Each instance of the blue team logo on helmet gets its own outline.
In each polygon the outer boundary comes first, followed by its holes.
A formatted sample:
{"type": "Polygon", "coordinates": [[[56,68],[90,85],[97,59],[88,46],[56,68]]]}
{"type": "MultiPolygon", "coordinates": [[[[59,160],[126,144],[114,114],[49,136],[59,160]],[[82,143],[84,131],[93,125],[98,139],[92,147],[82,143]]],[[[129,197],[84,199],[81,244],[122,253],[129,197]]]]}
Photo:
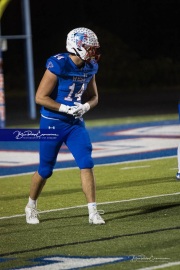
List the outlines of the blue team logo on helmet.
{"type": "Polygon", "coordinates": [[[87,35],[83,33],[77,33],[73,36],[75,36],[75,42],[78,48],[81,48],[83,43],[87,40],[87,35]]]}

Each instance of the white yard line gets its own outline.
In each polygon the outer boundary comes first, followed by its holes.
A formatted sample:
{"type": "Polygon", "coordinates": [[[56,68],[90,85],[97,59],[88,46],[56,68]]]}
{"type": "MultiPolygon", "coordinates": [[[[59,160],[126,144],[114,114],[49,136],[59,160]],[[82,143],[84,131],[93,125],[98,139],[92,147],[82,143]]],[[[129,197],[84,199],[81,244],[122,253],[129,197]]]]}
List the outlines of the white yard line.
{"type": "MultiPolygon", "coordinates": [[[[117,201],[108,202],[96,203],[99,205],[104,205],[118,203],[128,202],[142,200],[150,199],[155,198],[170,196],[173,196],[180,195],[180,192],[176,192],[178,193],[164,194],[157,195],[144,197],[139,198],[135,198],[123,200],[117,201]]],[[[87,205],[80,205],[78,206],[67,207],[65,208],[54,209],[43,211],[38,212],[40,213],[47,213],[61,211],[73,209],[82,208],[87,207],[87,205]]],[[[26,215],[24,214],[20,214],[18,215],[10,216],[0,217],[0,220],[7,219],[15,218],[18,217],[22,217],[26,215]]]]}
{"type": "Polygon", "coordinates": [[[156,266],[149,267],[136,269],[139,270],[152,270],[161,269],[165,269],[165,267],[170,267],[180,265],[180,261],[176,262],[172,262],[156,266]]]}

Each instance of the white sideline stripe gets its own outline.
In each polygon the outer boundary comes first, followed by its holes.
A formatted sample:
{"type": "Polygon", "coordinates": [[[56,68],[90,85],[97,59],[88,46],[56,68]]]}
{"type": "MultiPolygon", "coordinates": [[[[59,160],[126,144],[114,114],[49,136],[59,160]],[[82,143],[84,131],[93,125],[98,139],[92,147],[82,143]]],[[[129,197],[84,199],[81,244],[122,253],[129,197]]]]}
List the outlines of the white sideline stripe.
{"type": "Polygon", "coordinates": [[[149,267],[145,268],[140,268],[136,270],[150,270],[161,269],[166,267],[177,266],[175,265],[180,265],[180,261],[176,262],[173,262],[160,265],[156,266],[149,267]]]}
{"type": "Polygon", "coordinates": [[[145,165],[143,166],[136,166],[128,167],[120,168],[120,170],[126,170],[133,169],[144,168],[148,168],[151,166],[149,165],[145,165]]]}
{"type": "MultiPolygon", "coordinates": [[[[107,202],[97,203],[97,205],[105,205],[109,204],[120,203],[134,201],[149,199],[154,198],[164,197],[169,196],[180,195],[180,192],[176,192],[178,193],[165,194],[150,196],[138,198],[128,199],[117,201],[107,202]]],[[[69,207],[64,208],[54,209],[42,211],[37,211],[41,214],[42,213],[47,213],[60,211],[73,209],[87,207],[87,203],[86,205],[82,205],[69,207]]],[[[8,216],[4,217],[0,217],[0,220],[7,219],[15,218],[18,217],[22,217],[26,215],[24,214],[18,214],[20,215],[8,216]]]]}
{"type": "MultiPolygon", "coordinates": [[[[177,156],[166,156],[168,157],[164,157],[150,158],[141,160],[137,159],[139,160],[125,161],[112,163],[100,164],[95,164],[95,167],[108,166],[118,165],[122,164],[127,163],[141,162],[154,160],[165,159],[171,158],[175,158],[177,156]]],[[[0,178],[14,177],[17,176],[29,175],[34,173],[34,171],[29,172],[16,174],[13,174],[0,176],[0,178]]],[[[69,167],[65,168],[60,168],[54,169],[54,171],[69,170],[74,169],[78,169],[78,167],[69,167]]]]}

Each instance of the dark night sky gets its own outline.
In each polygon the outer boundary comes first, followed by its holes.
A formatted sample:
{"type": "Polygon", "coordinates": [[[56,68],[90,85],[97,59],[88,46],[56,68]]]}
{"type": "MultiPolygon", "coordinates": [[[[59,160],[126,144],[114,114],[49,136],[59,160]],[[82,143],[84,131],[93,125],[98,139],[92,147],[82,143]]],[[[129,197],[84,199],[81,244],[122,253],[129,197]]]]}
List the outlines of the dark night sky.
{"type": "MultiPolygon", "coordinates": [[[[179,37],[180,31],[180,0],[146,0],[96,1],[94,2],[82,0],[77,1],[43,0],[29,0],[31,13],[31,18],[34,66],[35,70],[35,80],[39,82],[45,67],[46,59],[51,55],[65,51],[65,45],[67,33],[75,27],[84,26],[93,29],[98,36],[104,57],[108,58],[112,56],[111,45],[107,49],[105,40],[106,32],[109,31],[112,35],[110,42],[114,45],[115,38],[118,37],[132,52],[136,53],[142,58],[147,58],[152,59],[160,56],[170,58],[177,62],[180,61],[180,41],[179,37]]],[[[24,75],[24,40],[8,40],[8,51],[4,53],[3,57],[4,63],[4,70],[6,82],[6,88],[10,89],[12,84],[18,83],[8,79],[8,74],[12,75],[12,66],[13,68],[14,77],[18,77],[24,75]]],[[[23,20],[21,4],[23,0],[12,0],[3,15],[1,22],[1,27],[2,35],[18,35],[23,34],[23,20]]],[[[23,87],[17,84],[16,88],[23,87]]],[[[23,78],[21,78],[22,84],[24,83],[23,78]]]]}
{"type": "MultiPolygon", "coordinates": [[[[56,49],[57,44],[63,48],[65,47],[65,42],[66,34],[72,29],[76,27],[83,26],[94,28],[99,27],[102,29],[100,34],[102,46],[103,44],[103,31],[108,30],[120,37],[124,43],[128,44],[132,50],[136,51],[144,57],[153,57],[159,54],[166,55],[172,57],[180,57],[179,53],[180,43],[179,39],[180,25],[180,0],[149,0],[95,1],[66,1],[54,0],[50,1],[42,0],[30,0],[33,43],[35,53],[43,52],[48,49],[49,42],[54,43],[54,49],[56,49]]],[[[3,16],[1,26],[3,35],[22,34],[21,0],[11,0],[11,1],[3,16]]],[[[14,42],[18,45],[13,47],[19,47],[18,42],[14,42]]]]}
{"type": "MultiPolygon", "coordinates": [[[[108,60],[112,57],[112,51],[116,49],[115,45],[111,51],[111,45],[106,45],[107,32],[112,33],[110,42],[113,46],[118,37],[124,45],[129,47],[128,51],[134,52],[142,59],[154,59],[158,57],[164,57],[169,58],[178,63],[180,62],[180,0],[133,0],[89,1],[81,0],[77,1],[43,0],[29,0],[30,3],[31,15],[34,67],[36,86],[39,82],[44,71],[46,59],[51,55],[65,51],[65,46],[67,33],[74,28],[82,26],[90,28],[95,31],[99,39],[103,51],[105,51],[104,58],[108,59],[107,64],[113,62],[108,60]]],[[[25,94],[25,83],[26,79],[25,75],[24,50],[24,40],[8,40],[8,51],[3,53],[3,58],[4,62],[3,66],[5,77],[6,95],[19,92],[22,88],[25,94]]],[[[23,34],[21,0],[12,0],[4,13],[1,22],[1,27],[2,35],[18,35],[23,34]]],[[[110,64],[105,66],[104,70],[112,68],[110,64]]],[[[118,57],[113,63],[118,62],[118,57]]],[[[100,71],[102,73],[102,64],[100,71]]],[[[11,102],[9,106],[12,107],[11,102]]],[[[117,50],[119,49],[117,44],[117,50]]]]}

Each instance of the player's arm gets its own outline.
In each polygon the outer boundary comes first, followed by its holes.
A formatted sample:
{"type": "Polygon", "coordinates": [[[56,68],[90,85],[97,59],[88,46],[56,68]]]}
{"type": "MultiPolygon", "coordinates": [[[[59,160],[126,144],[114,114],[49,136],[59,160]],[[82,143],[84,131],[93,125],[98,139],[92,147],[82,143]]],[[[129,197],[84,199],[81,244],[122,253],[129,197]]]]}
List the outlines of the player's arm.
{"type": "Polygon", "coordinates": [[[50,96],[57,83],[57,76],[48,70],[46,70],[42,78],[37,90],[35,98],[36,103],[49,109],[57,111],[59,110],[60,104],[53,100],[50,96]]]}
{"type": "Polygon", "coordinates": [[[69,114],[73,114],[73,113],[72,109],[74,108],[63,104],[61,104],[52,99],[50,96],[55,87],[57,83],[57,76],[51,72],[47,69],[44,74],[42,79],[37,90],[35,98],[36,103],[47,108],[51,110],[63,112],[69,114]]]}
{"type": "Polygon", "coordinates": [[[97,86],[95,76],[95,74],[90,81],[85,92],[86,94],[86,102],[88,102],[90,106],[90,108],[94,108],[98,103],[98,93],[97,86]]]}

